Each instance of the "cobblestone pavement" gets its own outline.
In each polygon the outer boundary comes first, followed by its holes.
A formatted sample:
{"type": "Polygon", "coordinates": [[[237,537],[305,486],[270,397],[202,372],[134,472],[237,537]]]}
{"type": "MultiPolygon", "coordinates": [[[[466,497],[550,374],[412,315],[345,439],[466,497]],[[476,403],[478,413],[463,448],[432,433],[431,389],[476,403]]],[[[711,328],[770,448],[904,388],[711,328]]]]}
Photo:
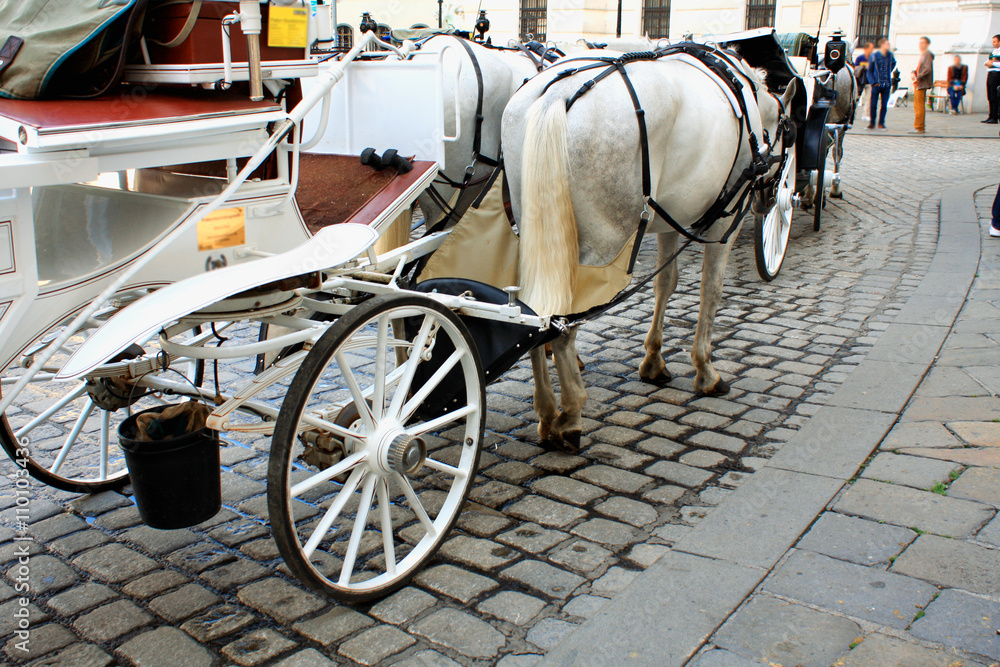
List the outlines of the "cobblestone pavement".
{"type": "Polygon", "coordinates": [[[1000,579],[1000,518],[995,518],[1000,504],[1000,375],[1000,308],[1000,244],[987,236],[995,187],[988,187],[977,195],[980,227],[972,226],[971,243],[983,236],[983,248],[972,289],[953,327],[930,337],[934,352],[944,339],[939,355],[895,425],[849,485],[844,488],[758,590],[713,636],[710,647],[691,664],[706,666],[722,664],[873,665],[1000,665],[1000,579]]]}
{"type": "MultiPolygon", "coordinates": [[[[579,338],[590,397],[585,413],[585,437],[579,457],[544,451],[535,445],[529,367],[521,362],[489,390],[488,442],[470,504],[437,558],[406,588],[380,602],[351,608],[328,602],[289,576],[269,535],[264,500],[267,441],[232,441],[223,451],[224,511],[191,530],[157,531],[142,526],[130,497],[112,492],[82,498],[33,486],[31,542],[13,542],[13,483],[1,493],[0,557],[7,582],[0,584],[0,626],[9,660],[28,662],[16,646],[18,553],[25,543],[31,556],[31,658],[47,665],[161,664],[316,665],[338,664],[463,665],[479,664],[530,665],[567,635],[709,513],[802,427],[866,354],[926,272],[938,236],[935,191],[996,168],[994,147],[981,141],[852,137],[847,138],[846,199],[830,201],[822,233],[811,232],[811,217],[801,213],[794,223],[790,252],[780,279],[768,285],[756,278],[751,237],[746,229],[732,261],[715,335],[717,367],[734,386],[725,398],[693,396],[689,346],[696,317],[698,284],[694,254],[685,260],[679,290],[669,309],[664,351],[675,379],[662,390],[639,382],[637,369],[652,302],[648,294],[585,326],[579,338]]],[[[654,253],[646,247],[638,274],[652,266],[654,253]]]]}
{"type": "MultiPolygon", "coordinates": [[[[926,133],[923,138],[997,138],[998,134],[997,126],[980,123],[987,117],[987,113],[970,113],[954,115],[928,111],[926,115],[926,133]]],[[[850,134],[867,135],[876,135],[892,137],[913,137],[907,134],[913,127],[914,114],[911,100],[910,107],[888,109],[886,120],[886,130],[867,130],[867,121],[859,120],[863,114],[859,111],[857,124],[850,130],[850,134]]]]}

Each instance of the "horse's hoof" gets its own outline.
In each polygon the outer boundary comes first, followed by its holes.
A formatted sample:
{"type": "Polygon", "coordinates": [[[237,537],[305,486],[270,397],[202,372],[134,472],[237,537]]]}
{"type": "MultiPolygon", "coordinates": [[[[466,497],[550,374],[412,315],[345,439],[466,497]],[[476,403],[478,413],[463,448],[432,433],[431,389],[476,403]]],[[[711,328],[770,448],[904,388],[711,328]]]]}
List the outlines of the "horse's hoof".
{"type": "Polygon", "coordinates": [[[843,193],[837,193],[835,194],[831,192],[829,195],[830,198],[838,199],[842,199],[843,197],[843,193]]]}
{"type": "Polygon", "coordinates": [[[555,451],[564,453],[575,454],[579,452],[582,435],[580,431],[570,431],[558,436],[551,436],[539,442],[539,446],[548,451],[555,451]]]}
{"type": "Polygon", "coordinates": [[[672,380],[672,376],[668,371],[664,369],[659,374],[651,378],[643,377],[639,378],[644,382],[659,387],[664,387],[672,380]]]}
{"type": "Polygon", "coordinates": [[[575,454],[579,452],[580,448],[582,433],[578,430],[562,433],[561,441],[556,444],[561,450],[571,454],[575,454]]]}
{"type": "Polygon", "coordinates": [[[712,387],[705,390],[700,390],[696,392],[703,396],[712,397],[722,396],[728,394],[730,390],[730,386],[727,382],[720,378],[712,387]]]}

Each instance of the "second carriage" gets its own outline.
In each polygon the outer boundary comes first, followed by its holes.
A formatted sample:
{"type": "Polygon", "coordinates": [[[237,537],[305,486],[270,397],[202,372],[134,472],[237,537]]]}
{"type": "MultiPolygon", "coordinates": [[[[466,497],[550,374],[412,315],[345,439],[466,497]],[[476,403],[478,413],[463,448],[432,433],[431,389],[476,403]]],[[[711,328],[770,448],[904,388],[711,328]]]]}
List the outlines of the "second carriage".
{"type": "Polygon", "coordinates": [[[804,33],[777,35],[771,27],[714,38],[722,46],[735,50],[752,66],[765,70],[769,87],[780,91],[793,82],[798,87],[791,109],[786,110],[793,120],[796,130],[795,147],[789,151],[787,170],[775,195],[776,207],[757,217],[754,231],[756,267],[761,278],[769,282],[778,276],[788,249],[792,218],[796,210],[811,211],[814,231],[819,232],[828,197],[842,197],[840,168],[843,157],[844,136],[853,123],[858,95],[858,88],[850,62],[850,48],[840,33],[835,33],[827,44],[822,59],[818,55],[816,38],[804,33]]]}

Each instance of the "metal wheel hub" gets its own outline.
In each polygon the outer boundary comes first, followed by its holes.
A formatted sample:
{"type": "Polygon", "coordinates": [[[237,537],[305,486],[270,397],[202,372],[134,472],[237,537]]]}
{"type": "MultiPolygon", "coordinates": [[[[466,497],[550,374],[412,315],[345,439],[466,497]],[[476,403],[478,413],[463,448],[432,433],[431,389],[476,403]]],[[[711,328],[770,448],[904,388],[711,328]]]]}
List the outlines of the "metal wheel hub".
{"type": "Polygon", "coordinates": [[[392,427],[384,430],[380,429],[381,433],[372,439],[375,443],[374,459],[379,470],[385,474],[397,473],[401,475],[412,475],[421,469],[425,463],[427,452],[426,442],[420,437],[407,434],[402,428],[392,427]]]}
{"type": "Polygon", "coordinates": [[[791,189],[783,187],[778,190],[776,202],[779,210],[784,213],[790,211],[793,207],[793,193],[791,189]]]}

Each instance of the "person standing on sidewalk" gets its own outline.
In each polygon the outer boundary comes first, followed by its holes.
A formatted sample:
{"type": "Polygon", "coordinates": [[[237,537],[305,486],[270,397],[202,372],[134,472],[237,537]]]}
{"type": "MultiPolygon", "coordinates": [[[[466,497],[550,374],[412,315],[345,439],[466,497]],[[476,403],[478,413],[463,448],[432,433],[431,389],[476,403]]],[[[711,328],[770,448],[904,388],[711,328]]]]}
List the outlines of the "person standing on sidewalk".
{"type": "Polygon", "coordinates": [[[989,232],[990,237],[996,238],[1000,237],[1000,187],[998,187],[997,195],[996,193],[992,208],[992,220],[989,232]]]}
{"type": "Polygon", "coordinates": [[[993,36],[992,41],[993,50],[986,62],[985,65],[988,70],[986,86],[987,97],[989,102],[989,117],[982,122],[988,124],[997,124],[1000,120],[1000,34],[993,36]]]}
{"type": "Polygon", "coordinates": [[[882,38],[879,43],[879,51],[875,52],[868,67],[868,82],[871,87],[870,122],[867,129],[876,129],[876,118],[878,118],[878,129],[885,130],[885,122],[892,83],[893,72],[896,67],[896,60],[890,49],[888,38],[882,38]]]}
{"type": "Polygon", "coordinates": [[[854,62],[855,74],[860,92],[860,105],[863,115],[862,120],[871,120],[869,109],[870,105],[871,87],[868,83],[867,72],[874,50],[874,44],[868,41],[863,48],[863,52],[857,56],[854,62]]]}
{"type": "Polygon", "coordinates": [[[933,87],[933,65],[934,55],[929,49],[930,39],[926,36],[919,38],[918,45],[920,55],[918,67],[910,73],[915,92],[914,105],[914,128],[908,132],[914,134],[924,134],[927,103],[927,91],[933,87]]]}

